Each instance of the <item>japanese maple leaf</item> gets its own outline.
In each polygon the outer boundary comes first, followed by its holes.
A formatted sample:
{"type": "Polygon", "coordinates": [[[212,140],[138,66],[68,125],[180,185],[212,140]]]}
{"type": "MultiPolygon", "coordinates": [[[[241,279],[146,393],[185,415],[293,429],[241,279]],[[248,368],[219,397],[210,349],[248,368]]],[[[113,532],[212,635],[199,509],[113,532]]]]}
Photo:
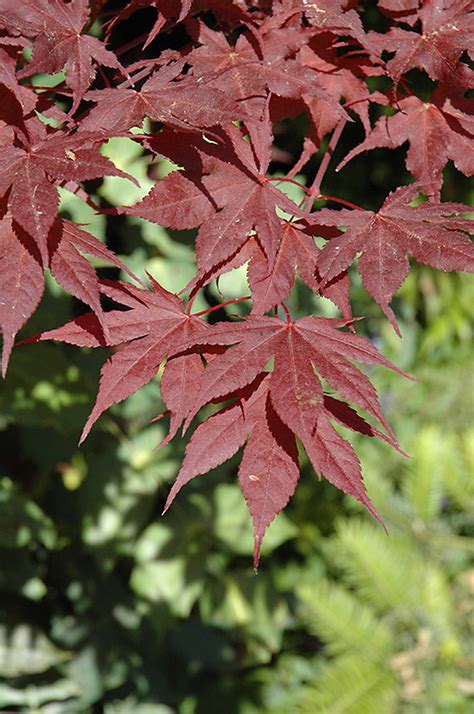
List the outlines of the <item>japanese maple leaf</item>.
{"type": "Polygon", "coordinates": [[[37,95],[30,89],[19,85],[16,74],[16,62],[4,50],[0,49],[0,119],[10,124],[22,126],[23,122],[23,117],[30,115],[37,103],[38,99],[37,95]]]}
{"type": "Polygon", "coordinates": [[[384,12],[398,21],[406,23],[411,25],[415,24],[418,19],[417,13],[419,6],[419,0],[379,0],[377,6],[384,12]]]}
{"type": "Polygon", "coordinates": [[[294,436],[277,415],[268,397],[269,376],[261,373],[252,384],[242,390],[236,403],[220,411],[198,426],[186,448],[186,453],[179,473],[168,497],[164,512],[169,508],[179,490],[192,479],[207,472],[229,459],[247,442],[239,469],[239,483],[252,517],[254,532],[254,567],[258,566],[263,536],[268,526],[287,504],[294,492],[299,478],[298,454],[294,436]]]}
{"type": "Polygon", "coordinates": [[[296,490],[300,473],[297,447],[294,434],[279,417],[270,400],[267,400],[266,411],[257,422],[246,444],[238,472],[239,484],[251,515],[254,533],[254,544],[253,565],[257,570],[264,535],[267,528],[274,519],[286,506],[296,490]]]}
{"type": "MultiPolygon", "coordinates": [[[[2,279],[0,286],[0,325],[3,338],[2,375],[5,376],[11,351],[16,333],[26,322],[38,305],[44,291],[44,280],[42,263],[37,246],[32,237],[17,224],[12,225],[11,215],[7,214],[0,222],[0,272],[2,279]]],[[[104,332],[107,331],[100,302],[99,282],[95,271],[86,259],[84,254],[98,258],[125,271],[133,278],[138,280],[112,252],[96,238],[68,221],[57,219],[49,235],[48,244],[50,271],[57,281],[65,290],[92,308],[104,332]]]]}
{"type": "MultiPolygon", "coordinates": [[[[356,113],[362,122],[366,133],[370,131],[369,108],[370,102],[385,104],[389,101],[379,92],[370,93],[364,81],[347,68],[337,66],[328,62],[321,58],[306,45],[299,54],[299,59],[303,65],[316,71],[319,84],[339,103],[340,98],[344,98],[346,106],[356,113]]],[[[316,135],[320,143],[326,134],[333,130],[341,120],[340,112],[332,105],[316,96],[304,95],[303,99],[310,113],[316,135]]]]}
{"type": "MultiPolygon", "coordinates": [[[[247,276],[252,296],[252,314],[262,315],[283,302],[289,296],[298,274],[308,287],[316,293],[331,300],[340,310],[344,318],[349,320],[352,316],[349,298],[349,282],[346,274],[342,274],[322,288],[319,274],[318,261],[321,251],[316,245],[309,229],[301,224],[282,221],[281,226],[282,235],[273,267],[270,269],[264,253],[256,237],[249,237],[242,247],[224,264],[220,264],[213,269],[203,274],[198,272],[182,291],[190,291],[190,298],[194,298],[197,292],[212,281],[218,280],[223,274],[247,264],[247,276]]],[[[329,237],[339,235],[338,230],[329,237]]]]}
{"type": "Polygon", "coordinates": [[[158,420],[169,413],[170,421],[168,433],[159,446],[164,446],[172,440],[189,412],[189,405],[197,392],[204,368],[203,362],[200,355],[192,353],[177,356],[167,361],[160,384],[161,397],[167,408],[165,412],[154,420],[158,420]]]}
{"type": "Polygon", "coordinates": [[[378,53],[384,50],[395,51],[395,56],[387,62],[387,70],[397,85],[404,73],[414,68],[424,69],[432,80],[443,80],[466,88],[472,86],[474,74],[465,64],[458,61],[465,50],[473,51],[474,19],[471,0],[425,0],[422,7],[418,12],[418,16],[421,21],[422,32],[409,31],[393,26],[385,35],[369,32],[364,41],[365,47],[378,53]]]}
{"type": "Polygon", "coordinates": [[[47,244],[48,234],[54,223],[58,207],[58,197],[55,184],[64,181],[79,181],[97,178],[107,175],[134,179],[115,167],[109,159],[99,153],[99,147],[104,141],[103,136],[96,134],[82,134],[68,135],[60,131],[48,131],[38,119],[28,121],[29,139],[22,133],[20,146],[0,137],[0,198],[8,195],[8,207],[14,220],[33,237],[37,244],[45,267],[49,259],[47,244]]]}
{"type": "MultiPolygon", "coordinates": [[[[201,225],[196,241],[196,251],[198,267],[203,275],[218,264],[225,264],[246,241],[250,231],[255,230],[270,267],[274,262],[281,237],[281,223],[275,211],[277,206],[292,214],[300,214],[298,207],[268,181],[265,174],[270,158],[268,151],[256,160],[250,144],[243,139],[238,129],[230,126],[222,134],[225,144],[216,146],[202,141],[196,142],[194,152],[190,150],[188,157],[183,156],[178,160],[190,164],[191,170],[187,176],[176,171],[159,182],[141,202],[127,209],[127,214],[141,217],[167,227],[181,229],[201,225]],[[201,160],[201,167],[210,172],[204,176],[193,172],[201,160]]],[[[165,150],[171,157],[174,152],[165,150]]]]}
{"type": "Polygon", "coordinates": [[[195,81],[183,78],[179,81],[173,81],[181,72],[184,62],[176,62],[159,70],[145,82],[140,90],[124,87],[90,91],[85,97],[98,103],[81,122],[81,130],[90,131],[104,130],[113,131],[124,131],[133,126],[140,126],[145,115],[152,120],[183,129],[210,127],[237,119],[250,119],[244,108],[223,92],[203,86],[197,86],[195,81]]]}
{"type": "Polygon", "coordinates": [[[44,282],[42,264],[36,245],[28,235],[22,236],[23,241],[13,229],[11,217],[7,215],[0,222],[0,326],[3,337],[2,366],[2,374],[5,378],[9,359],[16,333],[23,326],[39,304],[44,290],[44,282]]]}
{"type": "Polygon", "coordinates": [[[363,142],[349,153],[339,165],[338,170],[354,157],[364,151],[379,147],[396,148],[408,140],[409,144],[406,160],[407,169],[412,173],[420,187],[427,195],[432,195],[439,200],[442,181],[442,171],[450,158],[459,170],[467,176],[474,175],[474,152],[472,146],[474,131],[474,121],[470,116],[454,106],[449,99],[439,102],[435,94],[431,102],[425,102],[413,96],[401,100],[398,104],[399,112],[392,116],[381,117],[363,142]]]}
{"type": "Polygon", "coordinates": [[[306,285],[317,294],[330,299],[340,310],[344,318],[348,319],[352,317],[349,299],[349,282],[346,274],[342,274],[329,284],[322,287],[319,278],[318,262],[321,251],[316,245],[312,236],[303,225],[282,220],[281,227],[281,238],[274,264],[271,269],[257,239],[251,237],[227,264],[218,266],[203,277],[199,274],[186,286],[186,290],[191,290],[191,296],[205,284],[217,279],[224,273],[248,263],[247,276],[252,296],[252,314],[261,315],[280,304],[289,297],[298,273],[306,285]]]}
{"type": "Polygon", "coordinates": [[[67,83],[73,91],[73,104],[71,112],[76,110],[95,76],[94,63],[122,70],[122,66],[113,52],[107,50],[100,40],[89,35],[81,34],[89,16],[88,1],[84,0],[24,0],[20,3],[15,3],[10,0],[0,0],[0,24],[10,32],[14,31],[26,37],[35,38],[33,53],[30,61],[18,74],[19,79],[39,73],[58,73],[65,67],[67,83]]]}
{"type": "Polygon", "coordinates": [[[335,280],[321,288],[318,264],[321,252],[314,242],[314,238],[300,225],[284,221],[282,225],[282,236],[274,265],[270,271],[264,255],[256,242],[247,273],[252,295],[252,314],[263,314],[288,298],[295,281],[297,272],[308,287],[315,293],[331,299],[340,310],[344,318],[348,319],[352,317],[349,299],[349,282],[346,274],[338,275],[335,280]]]}
{"type": "Polygon", "coordinates": [[[290,323],[267,317],[253,317],[242,323],[215,325],[193,341],[206,345],[233,345],[224,354],[216,356],[205,369],[185,423],[186,427],[200,408],[211,401],[228,399],[233,393],[239,401],[237,405],[217,414],[198,427],[189,444],[182,468],[167,500],[167,509],[181,488],[193,478],[220,464],[235,453],[252,429],[253,437],[247,446],[240,472],[243,488],[244,494],[250,503],[255,528],[257,553],[265,527],[274,515],[286,504],[296,485],[296,452],[294,448],[294,435],[300,439],[316,471],[342,490],[361,501],[376,515],[363,486],[358,460],[351,447],[332,427],[330,420],[335,420],[357,431],[381,438],[398,448],[394,437],[382,413],[375,389],[366,377],[352,364],[352,360],[367,364],[382,364],[399,372],[391,363],[380,355],[370,342],[358,336],[339,331],[348,323],[343,321],[309,317],[290,323]],[[266,424],[259,415],[255,426],[252,419],[246,424],[246,416],[240,401],[241,390],[249,388],[270,360],[274,360],[273,372],[265,377],[264,383],[268,385],[268,400],[265,407],[266,424]],[[344,397],[379,421],[387,431],[388,436],[373,428],[347,405],[325,395],[319,375],[344,397]],[[229,436],[219,438],[221,428],[231,432],[229,436]],[[279,465],[273,478],[272,459],[279,465]],[[257,458],[259,438],[261,442],[261,457],[257,458]],[[274,445],[268,431],[273,434],[279,446],[274,445]],[[265,491],[270,500],[265,503],[265,491]]]}
{"type": "Polygon", "coordinates": [[[265,54],[265,45],[261,46],[264,54],[260,57],[253,45],[244,34],[240,35],[234,46],[230,45],[223,33],[210,30],[203,22],[189,25],[194,30],[193,35],[202,45],[188,54],[186,60],[192,67],[193,75],[197,82],[218,88],[239,100],[247,100],[257,97],[266,97],[269,91],[281,97],[300,97],[304,94],[318,97],[332,105],[343,117],[346,113],[333,98],[319,85],[315,74],[292,58],[275,56],[273,51],[268,58],[265,54]]]}
{"type": "Polygon", "coordinates": [[[446,271],[463,271],[474,272],[474,246],[465,234],[470,230],[470,221],[457,217],[470,211],[469,207],[454,203],[426,203],[412,208],[408,204],[418,197],[417,186],[400,187],[390,194],[378,212],[322,209],[314,215],[315,221],[331,226],[346,227],[347,231],[337,238],[330,240],[323,249],[319,262],[323,283],[331,280],[350,265],[359,253],[358,268],[365,288],[380,306],[391,322],[395,330],[399,333],[394,314],[390,307],[391,300],[408,275],[409,265],[407,256],[411,255],[419,262],[446,271]]]}
{"type": "Polygon", "coordinates": [[[183,342],[190,341],[206,329],[207,324],[198,318],[184,313],[182,300],[165,290],[149,276],[152,282],[152,290],[143,290],[126,283],[102,281],[100,290],[116,302],[128,307],[128,311],[114,310],[104,313],[103,320],[107,328],[108,337],[105,342],[102,329],[95,313],[87,313],[59,328],[43,333],[36,340],[56,340],[84,347],[99,347],[110,346],[118,348],[102,367],[99,390],[94,407],[84,427],[80,442],[84,441],[93,425],[102,413],[111,406],[129,397],[152,379],[165,358],[177,353],[183,342]]]}
{"type": "Polygon", "coordinates": [[[49,265],[52,274],[58,283],[68,292],[89,306],[94,312],[104,331],[107,338],[107,327],[100,301],[100,287],[98,278],[96,273],[84,255],[88,255],[99,259],[122,270],[135,280],[140,281],[115,255],[110,249],[94,236],[80,228],[70,221],[57,219],[49,236],[48,246],[50,255],[49,265]]]}

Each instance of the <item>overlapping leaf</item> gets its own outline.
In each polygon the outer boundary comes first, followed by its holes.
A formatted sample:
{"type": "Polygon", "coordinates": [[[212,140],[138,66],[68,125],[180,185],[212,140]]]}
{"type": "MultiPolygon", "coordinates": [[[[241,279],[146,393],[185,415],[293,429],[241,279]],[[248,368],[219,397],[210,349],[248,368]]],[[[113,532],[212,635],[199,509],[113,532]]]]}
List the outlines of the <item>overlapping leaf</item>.
{"type": "Polygon", "coordinates": [[[71,0],[67,3],[62,0],[25,0],[19,4],[6,0],[0,0],[0,25],[10,32],[14,30],[27,38],[35,38],[34,48],[31,60],[19,74],[19,78],[28,77],[38,73],[47,73],[51,74],[59,72],[65,67],[67,82],[73,91],[74,97],[72,111],[76,110],[95,76],[94,63],[121,70],[121,65],[114,53],[106,49],[100,39],[81,33],[89,17],[88,0],[71,0]]]}
{"type": "Polygon", "coordinates": [[[111,161],[99,153],[99,147],[104,141],[103,136],[97,134],[69,135],[59,131],[49,132],[36,118],[28,122],[29,140],[24,137],[21,147],[14,143],[11,136],[0,137],[0,198],[8,195],[7,204],[13,220],[32,236],[38,246],[45,268],[48,264],[48,235],[55,221],[59,202],[55,184],[69,180],[75,182],[102,177],[106,175],[132,178],[117,168],[111,161]]]}
{"type": "Polygon", "coordinates": [[[382,308],[394,327],[398,331],[395,316],[390,306],[391,300],[407,276],[409,270],[408,255],[412,256],[419,262],[446,271],[463,271],[474,272],[474,245],[466,235],[472,228],[471,222],[462,216],[470,211],[469,207],[453,203],[423,204],[411,208],[408,204],[418,197],[417,187],[409,186],[400,189],[389,195],[379,212],[323,209],[315,215],[315,221],[325,225],[348,228],[344,234],[332,240],[324,247],[319,263],[323,284],[333,279],[352,264],[355,258],[359,254],[358,268],[365,288],[382,308]]]}
{"type": "MultiPolygon", "coordinates": [[[[362,25],[360,6],[353,0],[280,0],[275,3],[204,0],[129,0],[121,4],[81,0],[0,0],[0,324],[3,336],[2,368],[4,375],[15,336],[41,300],[45,269],[49,269],[60,285],[93,311],[36,339],[55,339],[86,347],[111,347],[113,352],[103,367],[97,400],[82,434],[83,440],[100,415],[161,373],[161,394],[170,423],[165,445],[206,406],[214,413],[195,429],[166,507],[184,485],[244,449],[238,479],[253,522],[256,566],[265,530],[290,499],[300,478],[296,440],[300,441],[317,473],[373,510],[363,484],[358,458],[335,426],[384,440],[398,449],[369,379],[352,363],[392,365],[356,333],[349,303],[349,268],[356,258],[363,283],[396,327],[390,301],[409,271],[408,256],[442,270],[474,270],[474,254],[464,205],[439,202],[443,169],[449,159],[466,175],[472,175],[472,121],[464,90],[472,85],[472,8],[469,0],[379,0],[377,5],[390,29],[384,33],[366,31],[378,10],[374,7],[362,25]],[[133,135],[149,155],[166,157],[178,167],[134,206],[105,211],[143,218],[174,230],[196,229],[197,273],[188,285],[188,313],[180,299],[153,282],[149,290],[120,282],[99,280],[86,254],[127,270],[106,246],[78,226],[57,217],[59,184],[91,203],[82,181],[126,175],[100,153],[100,146],[113,136],[126,136],[146,118],[142,133],[133,135]],[[379,211],[325,209],[309,214],[344,126],[351,118],[362,123],[367,138],[343,159],[341,166],[363,150],[409,144],[406,165],[418,184],[391,193],[379,211]],[[208,326],[202,313],[190,315],[196,293],[224,273],[246,264],[251,295],[246,321],[208,326]],[[291,323],[291,305],[286,306],[297,274],[315,294],[327,296],[341,309],[344,321],[307,317],[291,323]],[[429,99],[406,95],[411,69],[423,69],[438,85],[429,99]],[[305,113],[298,125],[308,127],[301,146],[281,148],[278,135],[285,123],[305,113]],[[303,169],[310,186],[298,206],[278,189],[276,181],[292,182],[303,169]],[[146,31],[120,47],[116,43],[141,9],[146,31]],[[370,102],[389,104],[396,113],[369,127],[370,102]],[[37,85],[34,74],[65,72],[56,87],[37,85]],[[396,86],[385,94],[368,90],[387,73],[396,86]],[[319,145],[331,131],[328,149],[311,175],[319,145]],[[278,304],[287,310],[288,322],[264,316],[278,304]],[[272,160],[288,166],[286,177],[274,179],[272,160]],[[103,310],[102,296],[120,305],[120,309],[103,310]],[[411,207],[420,189],[431,201],[411,207]],[[315,235],[327,241],[321,251],[315,235]]],[[[157,178],[156,166],[149,162],[150,177],[157,178]]],[[[349,206],[347,199],[326,198],[349,206]]]]}
{"type": "Polygon", "coordinates": [[[450,158],[459,170],[467,176],[474,175],[474,153],[472,146],[474,131],[474,119],[462,109],[469,110],[464,101],[452,103],[449,99],[438,101],[436,96],[429,102],[424,102],[414,96],[400,100],[398,114],[381,117],[365,140],[349,153],[340,164],[339,169],[361,152],[381,147],[394,148],[408,141],[409,145],[406,161],[407,169],[413,174],[423,192],[439,200],[442,181],[442,171],[450,158]],[[461,107],[455,106],[460,103],[461,107]]]}
{"type": "Polygon", "coordinates": [[[111,406],[129,397],[152,379],[165,358],[178,352],[183,342],[191,339],[205,330],[207,324],[198,318],[190,316],[184,312],[182,301],[152,280],[152,290],[139,289],[130,284],[103,282],[100,287],[101,291],[116,302],[130,308],[126,311],[114,310],[104,313],[103,319],[108,335],[105,340],[102,328],[95,313],[88,313],[60,328],[43,333],[38,339],[43,340],[52,339],[84,347],[99,347],[110,346],[118,348],[102,367],[99,391],[96,402],[82,433],[81,442],[86,438],[91,428],[100,415],[111,406]]]}
{"type": "MultiPolygon", "coordinates": [[[[0,286],[0,325],[3,338],[2,373],[5,377],[11,350],[16,333],[24,325],[39,303],[44,289],[43,265],[37,246],[30,235],[17,224],[12,223],[11,215],[7,214],[0,222],[0,272],[2,279],[0,286]]],[[[135,277],[113,253],[95,237],[67,221],[57,219],[50,232],[47,245],[49,266],[52,274],[60,285],[67,291],[86,304],[93,310],[103,333],[107,333],[100,301],[99,282],[96,273],[83,254],[100,259],[127,272],[131,277],[135,277]]]]}
{"type": "Polygon", "coordinates": [[[369,33],[364,41],[368,48],[378,53],[383,50],[394,51],[396,55],[387,62],[387,70],[397,84],[403,74],[414,68],[424,69],[433,80],[442,80],[465,89],[474,87],[474,74],[467,64],[459,61],[462,54],[467,50],[473,53],[474,15],[471,0],[425,0],[418,12],[418,17],[421,21],[422,32],[408,31],[399,27],[392,27],[385,34],[369,33]]]}
{"type": "Polygon", "coordinates": [[[109,130],[116,131],[124,131],[141,124],[144,117],[186,130],[197,128],[210,127],[237,119],[248,118],[247,111],[234,100],[219,90],[199,86],[183,78],[179,81],[174,81],[182,70],[183,62],[179,62],[162,68],[146,81],[140,90],[124,87],[91,91],[86,97],[98,104],[81,123],[82,130],[93,131],[109,130]]]}
{"type": "MultiPolygon", "coordinates": [[[[172,228],[188,228],[201,224],[196,243],[196,252],[198,267],[202,276],[216,266],[227,262],[245,243],[251,231],[255,230],[270,267],[274,263],[281,238],[281,222],[276,213],[277,206],[293,214],[301,213],[296,205],[270,183],[265,176],[270,158],[268,153],[258,157],[262,160],[257,163],[251,147],[234,127],[229,127],[223,137],[225,144],[215,146],[201,141],[189,145],[189,154],[180,159],[191,167],[187,177],[179,173],[173,173],[157,185],[143,201],[127,209],[127,213],[147,219],[172,228]],[[197,173],[195,167],[199,167],[210,173],[197,173]]],[[[175,158],[171,149],[169,158],[175,158]]]]}

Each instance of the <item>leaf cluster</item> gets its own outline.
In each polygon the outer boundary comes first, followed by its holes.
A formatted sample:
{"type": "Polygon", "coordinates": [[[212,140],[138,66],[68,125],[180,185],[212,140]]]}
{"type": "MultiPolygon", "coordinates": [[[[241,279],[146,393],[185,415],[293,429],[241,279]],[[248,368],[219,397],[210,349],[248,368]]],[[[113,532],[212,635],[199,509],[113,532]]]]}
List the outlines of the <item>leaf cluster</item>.
{"type": "Polygon", "coordinates": [[[280,0],[276,3],[131,0],[120,9],[103,1],[65,0],[0,0],[0,152],[0,321],[3,337],[2,368],[4,377],[16,335],[36,309],[43,295],[45,271],[92,311],[32,339],[113,350],[102,368],[97,399],[84,427],[81,442],[104,411],[137,393],[159,375],[169,426],[163,447],[204,408],[209,416],[193,433],[166,509],[184,484],[231,458],[244,446],[238,480],[253,522],[255,568],[266,529],[294,495],[300,472],[299,446],[303,447],[316,473],[361,502],[379,519],[367,496],[357,455],[338,428],[384,440],[400,451],[371,382],[354,363],[396,368],[357,332],[349,294],[355,261],[364,287],[398,331],[391,301],[409,273],[409,257],[444,271],[474,271],[474,253],[468,235],[467,205],[440,201],[444,167],[450,159],[463,174],[472,175],[472,124],[466,93],[472,86],[472,10],[468,1],[378,2],[377,13],[385,18],[386,32],[373,31],[354,2],[280,0]],[[196,273],[173,294],[153,274],[135,273],[90,231],[59,213],[59,192],[68,192],[91,208],[92,215],[142,219],[172,230],[195,230],[196,273]],[[366,138],[343,158],[336,171],[359,153],[377,148],[393,149],[407,142],[406,166],[414,182],[390,192],[377,210],[366,210],[344,198],[321,193],[321,187],[343,131],[352,122],[360,122],[366,138]],[[245,265],[250,294],[223,303],[244,303],[249,307],[242,321],[210,321],[213,310],[194,311],[196,298],[231,271],[245,265]],[[161,156],[175,169],[155,182],[143,198],[136,178],[106,157],[105,143],[122,138],[136,141],[153,166],[161,156]],[[303,114],[308,125],[299,156],[290,157],[282,178],[271,175],[281,155],[276,140],[282,122],[297,122],[303,114]],[[317,312],[295,321],[290,297],[298,276],[318,299],[329,298],[340,312],[340,318],[326,318],[317,312]],[[127,179],[138,200],[97,204],[90,182],[127,179]],[[316,158],[323,143],[327,147],[300,203],[280,189],[316,158]],[[121,46],[120,34],[145,7],[151,19],[143,36],[121,46]],[[409,89],[411,71],[423,71],[435,87],[428,97],[418,97],[409,89]],[[122,270],[128,281],[103,278],[85,256],[122,270]],[[56,84],[38,85],[40,75],[57,75],[56,84]],[[320,200],[344,206],[340,211],[320,206],[320,200]],[[371,114],[381,107],[386,111],[372,125],[371,114]]]}

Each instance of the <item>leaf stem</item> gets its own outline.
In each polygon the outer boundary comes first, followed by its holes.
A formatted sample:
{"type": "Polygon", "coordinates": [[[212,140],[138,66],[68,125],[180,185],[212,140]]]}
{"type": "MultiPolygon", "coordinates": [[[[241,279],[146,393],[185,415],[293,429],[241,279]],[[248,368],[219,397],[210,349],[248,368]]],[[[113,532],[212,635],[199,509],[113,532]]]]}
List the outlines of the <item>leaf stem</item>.
{"type": "MultiPolygon", "coordinates": [[[[346,123],[346,119],[342,119],[338,124],[334,130],[326,151],[319,167],[315,178],[312,185],[309,190],[308,194],[308,198],[314,197],[320,193],[320,188],[329,164],[346,123]]],[[[309,199],[307,206],[307,212],[310,212],[312,201],[309,199]]]]}
{"type": "Polygon", "coordinates": [[[292,184],[298,187],[304,191],[307,195],[309,193],[309,189],[307,187],[293,179],[291,179],[283,177],[267,177],[266,180],[269,181],[274,181],[280,183],[284,182],[292,184]]]}
{"type": "Polygon", "coordinates": [[[199,317],[210,313],[225,307],[229,305],[234,304],[252,299],[250,295],[246,296],[230,300],[207,309],[193,314],[193,317],[199,317]]]}
{"type": "Polygon", "coordinates": [[[287,323],[292,323],[293,321],[291,317],[291,315],[288,309],[288,308],[284,302],[280,303],[280,304],[285,314],[286,319],[287,323]]]}
{"type": "Polygon", "coordinates": [[[359,211],[363,211],[363,208],[355,204],[340,198],[335,197],[326,195],[318,194],[314,199],[321,199],[335,202],[345,206],[359,211]]]}

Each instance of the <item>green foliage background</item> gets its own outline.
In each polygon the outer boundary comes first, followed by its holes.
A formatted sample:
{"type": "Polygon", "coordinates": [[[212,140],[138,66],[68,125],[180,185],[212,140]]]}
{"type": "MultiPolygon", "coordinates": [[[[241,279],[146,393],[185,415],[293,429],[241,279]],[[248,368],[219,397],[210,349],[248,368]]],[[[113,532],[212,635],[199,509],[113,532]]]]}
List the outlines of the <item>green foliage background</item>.
{"type": "MultiPolygon", "coordinates": [[[[472,428],[472,375],[469,359],[473,327],[470,316],[474,295],[470,278],[414,267],[395,304],[404,338],[401,343],[354,278],[353,313],[368,316],[359,326],[392,359],[419,379],[414,384],[378,369],[371,374],[403,448],[412,455],[408,461],[381,444],[354,438],[371,495],[390,532],[389,538],[359,506],[319,481],[305,464],[296,496],[267,532],[260,571],[256,576],[251,567],[252,540],[250,520],[236,482],[237,460],[190,484],[163,519],[159,514],[185,449],[180,439],[160,452],[152,450],[165,434],[165,424],[149,422],[161,409],[158,380],[103,417],[82,449],[77,449],[78,436],[94,398],[99,369],[105,355],[48,343],[16,348],[7,380],[0,388],[0,710],[47,714],[258,714],[270,711],[339,714],[468,714],[472,709],[474,555],[474,432],[472,428]]],[[[170,290],[179,291],[194,273],[193,233],[170,232],[137,219],[95,217],[79,199],[64,191],[62,211],[110,244],[142,277],[146,268],[170,290]]],[[[328,173],[323,190],[377,209],[387,192],[406,180],[403,149],[359,157],[334,178],[328,173]]],[[[105,150],[117,164],[140,179],[141,193],[122,179],[110,178],[90,188],[103,205],[133,203],[171,168],[164,162],[149,165],[136,141],[113,139],[105,150]]],[[[24,331],[25,336],[60,324],[83,309],[50,281],[42,307],[24,331]]],[[[290,301],[294,314],[335,314],[335,308],[297,285],[290,301]]],[[[227,300],[247,293],[244,269],[223,278],[218,287],[227,300]]],[[[469,201],[466,185],[452,167],[447,167],[445,199],[469,201]]],[[[216,286],[196,301],[196,310],[223,300],[216,286]]],[[[360,127],[347,127],[338,153],[360,140],[360,127]]],[[[295,133],[282,126],[280,143],[289,151],[295,133]]]]}

